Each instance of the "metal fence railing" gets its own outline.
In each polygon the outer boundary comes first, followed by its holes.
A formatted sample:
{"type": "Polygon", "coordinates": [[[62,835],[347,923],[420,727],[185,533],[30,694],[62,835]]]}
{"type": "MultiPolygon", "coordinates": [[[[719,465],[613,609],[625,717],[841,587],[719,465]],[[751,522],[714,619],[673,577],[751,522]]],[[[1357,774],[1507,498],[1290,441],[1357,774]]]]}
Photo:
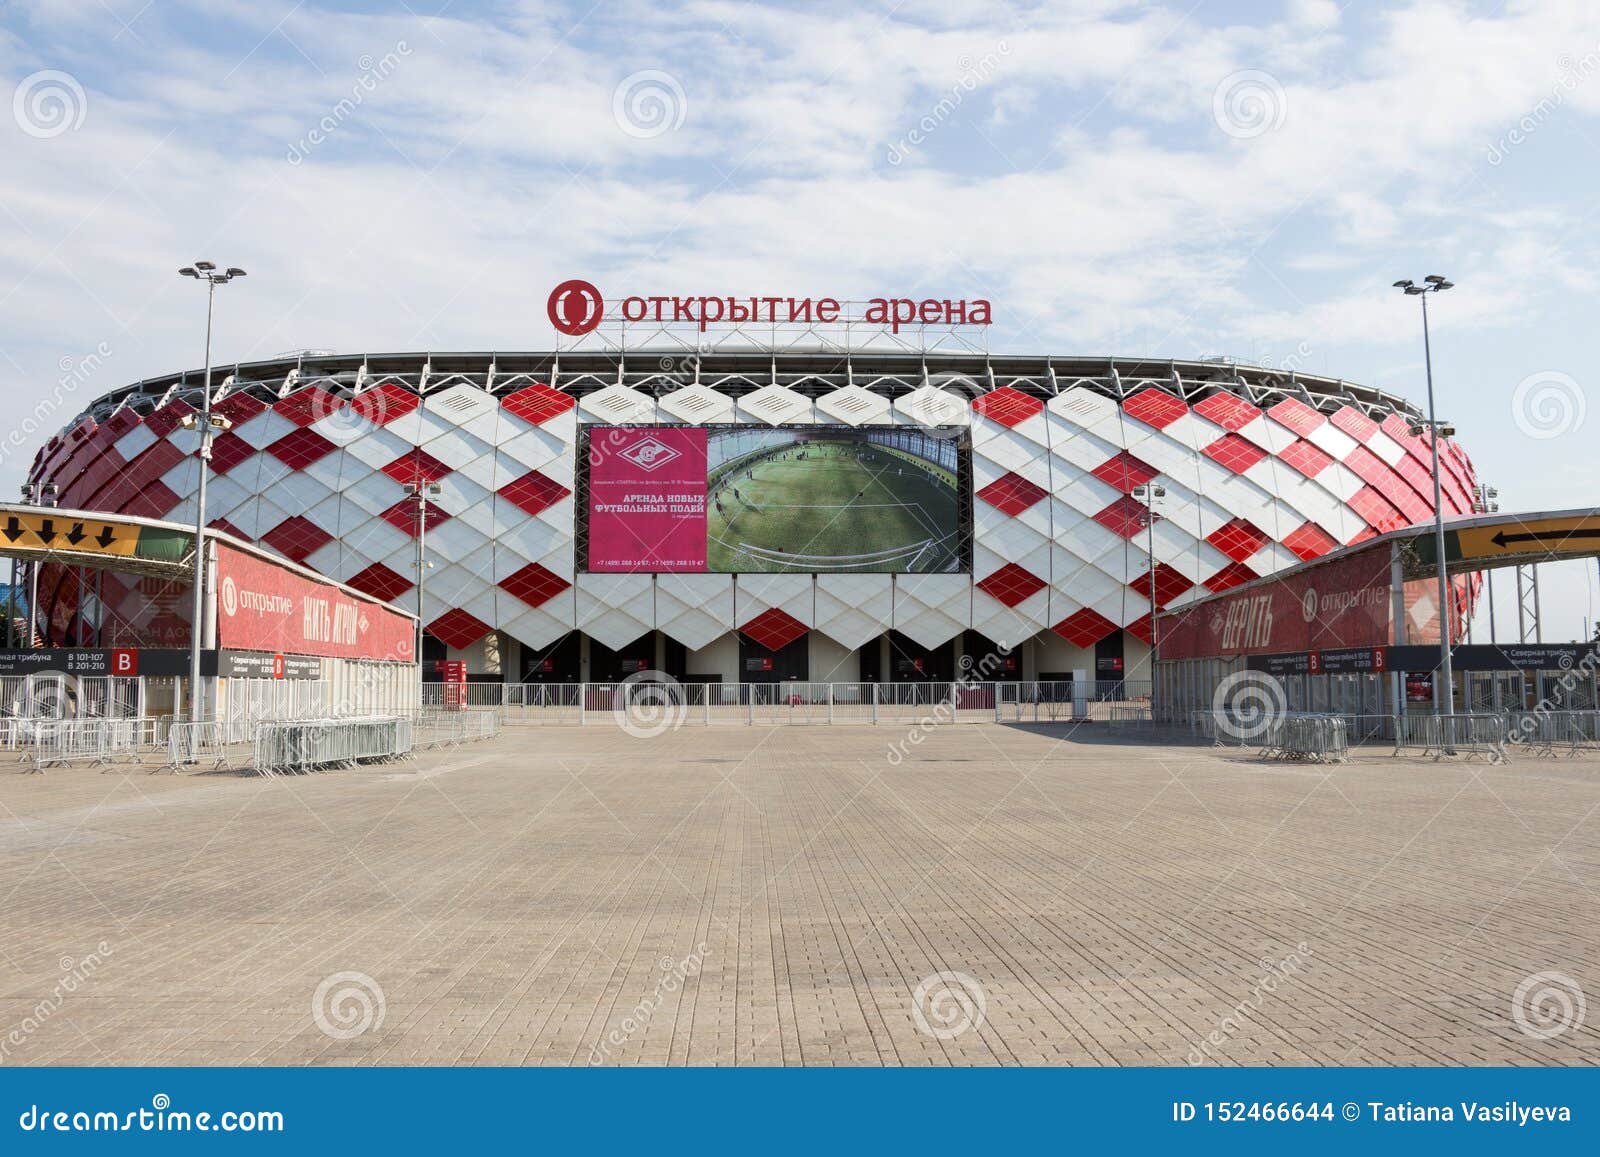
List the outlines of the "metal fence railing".
{"type": "Polygon", "coordinates": [[[301,773],[328,767],[347,767],[362,763],[391,760],[408,754],[413,748],[412,721],[407,717],[391,716],[339,719],[309,720],[262,723],[256,729],[252,765],[258,773],[269,776],[285,773],[301,773]]]}
{"type": "Polygon", "coordinates": [[[443,683],[424,684],[422,700],[427,709],[463,715],[496,707],[506,722],[554,725],[608,723],[641,705],[665,711],[679,724],[734,725],[959,722],[1109,721],[1117,709],[1134,709],[1149,718],[1149,681],[1051,681],[801,682],[730,683],[682,682],[662,677],[616,682],[564,684],[468,684],[447,695],[443,683]]]}

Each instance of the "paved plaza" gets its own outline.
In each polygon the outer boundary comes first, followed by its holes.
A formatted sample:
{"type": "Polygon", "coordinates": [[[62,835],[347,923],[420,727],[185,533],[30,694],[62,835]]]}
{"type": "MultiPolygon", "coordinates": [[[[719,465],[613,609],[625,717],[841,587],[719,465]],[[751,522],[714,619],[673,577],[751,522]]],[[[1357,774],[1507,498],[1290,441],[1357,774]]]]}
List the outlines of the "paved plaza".
{"type": "Polygon", "coordinates": [[[179,776],[71,767],[36,776],[0,768],[0,1064],[801,1065],[1600,1064],[1600,980],[1600,759],[1518,759],[1507,767],[1369,756],[1330,768],[1260,763],[1238,752],[1117,740],[1094,727],[946,725],[889,757],[903,727],[688,727],[646,740],[610,727],[510,727],[500,738],[381,767],[270,780],[225,773],[179,776]]]}

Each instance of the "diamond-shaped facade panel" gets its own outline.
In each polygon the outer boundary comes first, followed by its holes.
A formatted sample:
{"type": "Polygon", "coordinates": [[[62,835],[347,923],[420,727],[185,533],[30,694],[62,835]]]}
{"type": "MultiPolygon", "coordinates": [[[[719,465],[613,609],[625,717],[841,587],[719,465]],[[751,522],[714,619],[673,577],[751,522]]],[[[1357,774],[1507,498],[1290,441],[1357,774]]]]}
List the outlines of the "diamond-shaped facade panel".
{"type": "Polygon", "coordinates": [[[1048,585],[1036,575],[1013,563],[1008,563],[975,584],[977,588],[1008,607],[1015,607],[1048,585]]]}
{"type": "Polygon", "coordinates": [[[741,626],[740,631],[752,641],[770,650],[779,650],[808,632],[810,628],[781,609],[774,607],[764,611],[741,626]]]}
{"type": "Polygon", "coordinates": [[[324,529],[303,516],[296,515],[280,523],[261,536],[261,542],[296,562],[302,562],[312,553],[332,540],[333,536],[324,529]]]}
{"type": "Polygon", "coordinates": [[[1045,403],[1008,385],[985,393],[972,400],[970,407],[973,412],[1007,427],[1015,427],[1042,411],[1045,403]]]}
{"type": "Polygon", "coordinates": [[[1091,473],[1097,478],[1125,494],[1130,493],[1135,487],[1143,484],[1158,476],[1160,470],[1127,451],[1123,450],[1120,454],[1096,467],[1091,473]]]}
{"type": "Polygon", "coordinates": [[[413,588],[413,581],[381,563],[373,563],[347,578],[345,582],[356,589],[385,601],[393,601],[413,588]]]}
{"type": "Polygon", "coordinates": [[[571,582],[536,563],[530,563],[499,581],[499,586],[532,607],[539,607],[572,586],[571,582]]]}
{"type": "Polygon", "coordinates": [[[449,647],[459,650],[470,646],[490,632],[490,626],[463,609],[455,607],[427,624],[426,631],[449,647]]]}
{"type": "Polygon", "coordinates": [[[1045,489],[1014,473],[1008,472],[976,492],[976,497],[1008,515],[1014,516],[1034,505],[1048,493],[1045,489]]]}
{"type": "Polygon", "coordinates": [[[575,404],[575,398],[540,382],[500,398],[500,404],[503,409],[532,424],[539,425],[572,409],[575,404]]]}
{"type": "Polygon", "coordinates": [[[501,487],[497,493],[529,514],[537,515],[568,496],[572,491],[535,470],[501,487]]]}
{"type": "Polygon", "coordinates": [[[382,472],[402,484],[437,481],[452,473],[451,467],[423,450],[415,449],[382,467],[382,472]]]}
{"type": "Polygon", "coordinates": [[[1078,647],[1089,647],[1116,631],[1117,624],[1092,609],[1085,607],[1054,624],[1051,629],[1056,633],[1078,647]]]}

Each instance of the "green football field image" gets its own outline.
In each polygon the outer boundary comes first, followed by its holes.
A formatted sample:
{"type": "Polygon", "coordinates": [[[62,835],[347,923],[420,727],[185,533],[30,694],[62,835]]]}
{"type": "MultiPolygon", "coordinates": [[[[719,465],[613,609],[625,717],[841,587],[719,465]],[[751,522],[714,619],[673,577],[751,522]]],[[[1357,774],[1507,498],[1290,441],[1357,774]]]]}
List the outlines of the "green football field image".
{"type": "Polygon", "coordinates": [[[911,454],[863,443],[813,440],[755,453],[723,464],[712,472],[707,503],[709,572],[865,572],[938,573],[958,570],[961,514],[954,474],[911,454]]]}

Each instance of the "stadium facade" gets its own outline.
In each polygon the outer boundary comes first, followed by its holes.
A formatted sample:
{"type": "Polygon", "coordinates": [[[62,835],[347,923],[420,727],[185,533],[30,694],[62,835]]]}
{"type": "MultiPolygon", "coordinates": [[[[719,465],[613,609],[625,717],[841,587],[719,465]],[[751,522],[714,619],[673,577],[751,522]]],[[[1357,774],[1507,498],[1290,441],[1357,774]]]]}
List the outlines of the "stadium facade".
{"type": "MultiPolygon", "coordinates": [[[[233,424],[214,444],[207,508],[210,524],[409,611],[416,609],[418,506],[406,484],[438,484],[426,511],[425,660],[464,659],[474,678],[559,683],[612,681],[649,668],[691,680],[903,681],[958,678],[974,668],[987,678],[1142,678],[1148,673],[1153,563],[1155,603],[1172,608],[1432,516],[1431,446],[1412,430],[1421,415],[1403,399],[1345,382],[1230,363],[922,354],[752,351],[298,355],[219,369],[215,408],[233,424]],[[600,540],[653,519],[675,528],[597,566],[600,540]],[[665,556],[662,536],[681,533],[686,520],[712,543],[665,556]],[[680,472],[652,507],[634,481],[680,472]],[[1134,496],[1148,484],[1165,489],[1154,510],[1134,496]]],[[[29,486],[52,486],[59,507],[192,521],[199,437],[181,422],[200,402],[200,371],[137,382],[100,397],[36,455],[29,486]]],[[[63,567],[39,586],[51,642],[107,640],[63,567]]],[[[1446,513],[1471,512],[1475,475],[1465,451],[1446,440],[1441,471],[1446,513]]]]}

